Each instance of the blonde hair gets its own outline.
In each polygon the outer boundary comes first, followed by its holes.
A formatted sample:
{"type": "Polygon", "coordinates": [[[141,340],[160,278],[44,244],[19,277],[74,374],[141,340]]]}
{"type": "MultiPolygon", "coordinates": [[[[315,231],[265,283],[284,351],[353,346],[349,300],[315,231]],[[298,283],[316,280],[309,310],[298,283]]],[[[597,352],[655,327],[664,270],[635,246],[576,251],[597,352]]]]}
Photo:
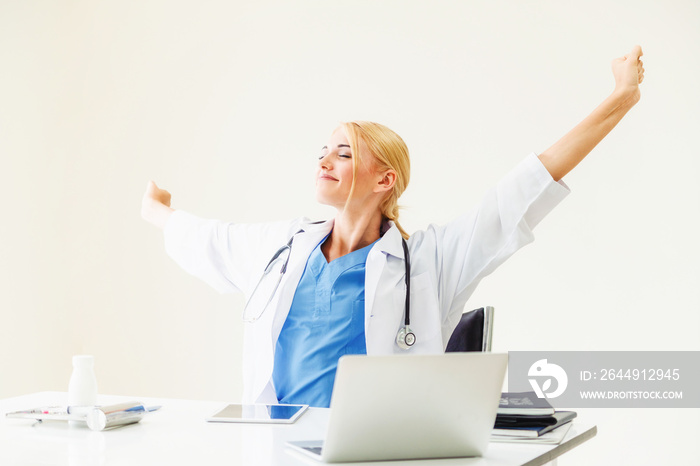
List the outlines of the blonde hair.
{"type": "Polygon", "coordinates": [[[392,168],[396,173],[396,180],[392,190],[386,197],[380,206],[381,213],[383,217],[394,222],[404,239],[408,239],[409,235],[401,226],[398,221],[399,211],[398,199],[406,189],[410,179],[410,162],[408,149],[402,138],[396,133],[387,127],[377,123],[365,121],[342,122],[340,126],[344,129],[350,143],[353,163],[353,182],[350,193],[350,198],[353,192],[359,163],[365,163],[360,146],[362,142],[372,156],[378,171],[384,171],[392,168]]]}

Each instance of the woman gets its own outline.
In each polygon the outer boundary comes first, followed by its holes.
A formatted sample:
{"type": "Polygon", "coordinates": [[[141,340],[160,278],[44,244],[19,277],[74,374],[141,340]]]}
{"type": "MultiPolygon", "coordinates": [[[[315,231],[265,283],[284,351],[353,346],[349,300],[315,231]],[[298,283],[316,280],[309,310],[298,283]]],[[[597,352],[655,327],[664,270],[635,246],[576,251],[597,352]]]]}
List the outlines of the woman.
{"type": "Polygon", "coordinates": [[[630,53],[612,62],[615,85],[613,93],[577,126],[541,155],[531,154],[484,197],[479,207],[444,226],[431,226],[410,236],[399,226],[397,201],[409,181],[408,149],[399,136],[380,124],[365,122],[343,123],[333,132],[319,159],[316,186],[317,200],[338,209],[334,220],[314,224],[302,219],[291,222],[245,225],[206,220],[170,208],[170,194],[150,182],[142,202],[142,216],[164,230],[166,250],[184,269],[223,292],[241,291],[246,294],[244,353],[244,402],[273,403],[277,402],[329,406],[338,358],[344,354],[441,353],[477,284],[518,249],[533,240],[532,228],[569,193],[561,179],[597,145],[640,98],[639,85],[643,81],[642,51],[638,45],[630,53]],[[410,325],[405,320],[405,302],[410,295],[410,325]]]}

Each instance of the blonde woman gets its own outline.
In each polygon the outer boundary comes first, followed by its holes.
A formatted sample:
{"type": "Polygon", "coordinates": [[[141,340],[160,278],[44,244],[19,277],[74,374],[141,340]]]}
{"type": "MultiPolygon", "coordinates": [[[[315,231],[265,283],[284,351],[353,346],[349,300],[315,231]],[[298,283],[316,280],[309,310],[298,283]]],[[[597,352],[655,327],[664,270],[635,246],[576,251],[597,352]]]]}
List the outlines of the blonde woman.
{"type": "Polygon", "coordinates": [[[170,194],[150,182],[142,202],[142,217],[163,229],[167,253],[186,270],[222,292],[243,292],[247,300],[243,315],[245,323],[244,354],[244,403],[299,403],[328,408],[339,356],[346,354],[442,353],[458,321],[466,302],[480,281],[521,247],[533,240],[532,228],[569,193],[561,179],[599,143],[640,98],[639,85],[643,81],[642,52],[638,45],[628,54],[613,61],[615,91],[584,120],[550,148],[539,155],[531,154],[492,189],[475,209],[442,226],[436,226],[408,235],[399,225],[397,201],[409,182],[410,166],[407,146],[395,132],[377,123],[359,121],[343,123],[331,134],[319,157],[316,182],[317,201],[337,208],[336,218],[315,224],[303,219],[290,222],[259,224],[240,224],[206,220],[170,208],[170,194]],[[406,301],[410,302],[410,324],[407,318],[406,301]]]}

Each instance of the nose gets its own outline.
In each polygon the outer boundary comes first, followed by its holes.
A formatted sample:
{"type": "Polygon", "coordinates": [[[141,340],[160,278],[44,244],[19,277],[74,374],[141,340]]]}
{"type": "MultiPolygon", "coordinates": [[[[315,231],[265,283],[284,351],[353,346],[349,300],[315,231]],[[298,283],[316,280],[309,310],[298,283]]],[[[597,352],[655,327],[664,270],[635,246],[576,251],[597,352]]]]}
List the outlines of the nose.
{"type": "Polygon", "coordinates": [[[325,169],[330,169],[332,166],[330,156],[329,158],[330,153],[323,156],[319,159],[319,167],[325,169]]]}

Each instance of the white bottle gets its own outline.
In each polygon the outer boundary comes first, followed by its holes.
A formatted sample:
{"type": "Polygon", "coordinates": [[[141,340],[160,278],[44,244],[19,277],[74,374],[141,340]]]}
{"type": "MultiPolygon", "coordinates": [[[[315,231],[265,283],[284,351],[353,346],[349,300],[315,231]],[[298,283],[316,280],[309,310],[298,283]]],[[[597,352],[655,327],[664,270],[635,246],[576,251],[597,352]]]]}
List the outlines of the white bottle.
{"type": "Polygon", "coordinates": [[[85,412],[96,405],[97,399],[97,384],[94,372],[94,358],[90,355],[77,355],[72,358],[73,366],[73,372],[69,381],[68,398],[68,406],[72,413],[78,413],[85,412]]]}

